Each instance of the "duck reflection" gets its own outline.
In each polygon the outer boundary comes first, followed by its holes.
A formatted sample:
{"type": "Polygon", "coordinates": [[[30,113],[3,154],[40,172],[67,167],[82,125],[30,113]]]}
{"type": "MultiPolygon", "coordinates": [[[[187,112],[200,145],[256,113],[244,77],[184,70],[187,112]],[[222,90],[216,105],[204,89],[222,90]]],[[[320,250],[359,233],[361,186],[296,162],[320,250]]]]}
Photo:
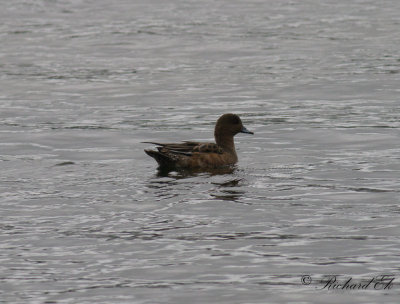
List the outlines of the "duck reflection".
{"type": "Polygon", "coordinates": [[[243,177],[239,176],[240,172],[235,165],[230,167],[203,169],[173,169],[159,168],[157,172],[149,182],[147,187],[157,191],[155,195],[160,199],[170,198],[174,197],[180,201],[196,200],[196,192],[200,195],[199,199],[204,199],[204,194],[208,195],[208,199],[240,202],[241,197],[246,193],[242,188],[243,177]],[[177,198],[183,196],[182,200],[177,198]]]}
{"type": "Polygon", "coordinates": [[[231,179],[221,182],[214,182],[211,184],[217,185],[217,188],[213,190],[217,190],[217,193],[210,193],[210,195],[216,199],[228,201],[233,201],[237,202],[241,200],[240,199],[245,193],[245,191],[241,190],[239,190],[243,181],[243,178],[237,178],[239,177],[231,179]]]}
{"type": "Polygon", "coordinates": [[[236,169],[236,166],[226,166],[228,167],[217,168],[199,169],[201,168],[193,169],[183,169],[169,168],[165,168],[159,167],[157,170],[157,177],[169,177],[177,179],[180,179],[189,177],[193,177],[203,175],[213,176],[220,175],[225,175],[234,173],[236,169]]]}

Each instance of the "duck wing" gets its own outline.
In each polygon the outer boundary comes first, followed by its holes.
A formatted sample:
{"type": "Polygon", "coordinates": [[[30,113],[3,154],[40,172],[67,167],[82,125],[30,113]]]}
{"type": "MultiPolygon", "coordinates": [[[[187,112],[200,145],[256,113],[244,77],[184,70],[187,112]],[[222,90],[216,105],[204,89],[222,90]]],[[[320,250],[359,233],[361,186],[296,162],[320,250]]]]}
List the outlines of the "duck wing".
{"type": "Polygon", "coordinates": [[[212,153],[223,154],[223,149],[214,143],[205,143],[189,141],[185,141],[180,143],[167,143],[147,142],[143,142],[157,145],[158,152],[166,152],[180,154],[190,156],[195,152],[202,153],[212,153]]]}

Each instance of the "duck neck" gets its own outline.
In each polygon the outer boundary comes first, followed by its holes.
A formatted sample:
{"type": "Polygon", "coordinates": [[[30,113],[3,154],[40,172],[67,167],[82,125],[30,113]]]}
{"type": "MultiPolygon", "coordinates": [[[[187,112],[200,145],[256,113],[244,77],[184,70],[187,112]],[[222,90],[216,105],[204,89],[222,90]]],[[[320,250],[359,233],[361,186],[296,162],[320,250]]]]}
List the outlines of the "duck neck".
{"type": "Polygon", "coordinates": [[[230,152],[236,155],[235,147],[234,142],[234,138],[232,135],[222,134],[215,134],[215,138],[217,145],[224,149],[225,150],[230,152]]]}

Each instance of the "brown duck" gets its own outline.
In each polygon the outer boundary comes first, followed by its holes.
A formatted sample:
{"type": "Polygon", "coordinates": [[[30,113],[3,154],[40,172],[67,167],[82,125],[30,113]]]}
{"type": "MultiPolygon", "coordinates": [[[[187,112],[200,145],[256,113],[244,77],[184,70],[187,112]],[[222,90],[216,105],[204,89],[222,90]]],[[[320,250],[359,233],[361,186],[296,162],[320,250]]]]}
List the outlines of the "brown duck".
{"type": "Polygon", "coordinates": [[[157,151],[153,150],[144,150],[147,154],[155,159],[158,163],[160,168],[169,167],[187,169],[216,168],[232,165],[236,163],[238,159],[235,149],[234,140],[234,136],[238,133],[242,133],[255,134],[244,127],[239,116],[231,113],[223,115],[217,120],[214,133],[216,143],[206,143],[187,141],[179,143],[165,143],[145,142],[157,145],[157,151]]]}

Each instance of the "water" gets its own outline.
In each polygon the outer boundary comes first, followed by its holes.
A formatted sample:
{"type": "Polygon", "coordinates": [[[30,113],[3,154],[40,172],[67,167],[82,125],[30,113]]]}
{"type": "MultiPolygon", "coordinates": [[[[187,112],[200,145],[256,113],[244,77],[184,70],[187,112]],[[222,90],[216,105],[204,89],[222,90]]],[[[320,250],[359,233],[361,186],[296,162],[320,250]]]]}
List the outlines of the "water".
{"type": "Polygon", "coordinates": [[[394,0],[380,1],[255,1],[81,1],[19,0],[0,2],[0,169],[1,250],[0,255],[0,303],[378,303],[397,303],[400,294],[399,181],[399,158],[400,2],[394,0]],[[255,136],[237,135],[236,140],[239,162],[234,172],[157,174],[156,163],[142,151],[150,146],[141,141],[211,140],[216,119],[226,112],[238,113],[255,136]],[[321,282],[325,275],[338,275],[337,279],[367,280],[385,274],[395,276],[394,284],[390,290],[326,290],[321,282]],[[311,275],[311,285],[302,285],[301,275],[311,275]]]}

